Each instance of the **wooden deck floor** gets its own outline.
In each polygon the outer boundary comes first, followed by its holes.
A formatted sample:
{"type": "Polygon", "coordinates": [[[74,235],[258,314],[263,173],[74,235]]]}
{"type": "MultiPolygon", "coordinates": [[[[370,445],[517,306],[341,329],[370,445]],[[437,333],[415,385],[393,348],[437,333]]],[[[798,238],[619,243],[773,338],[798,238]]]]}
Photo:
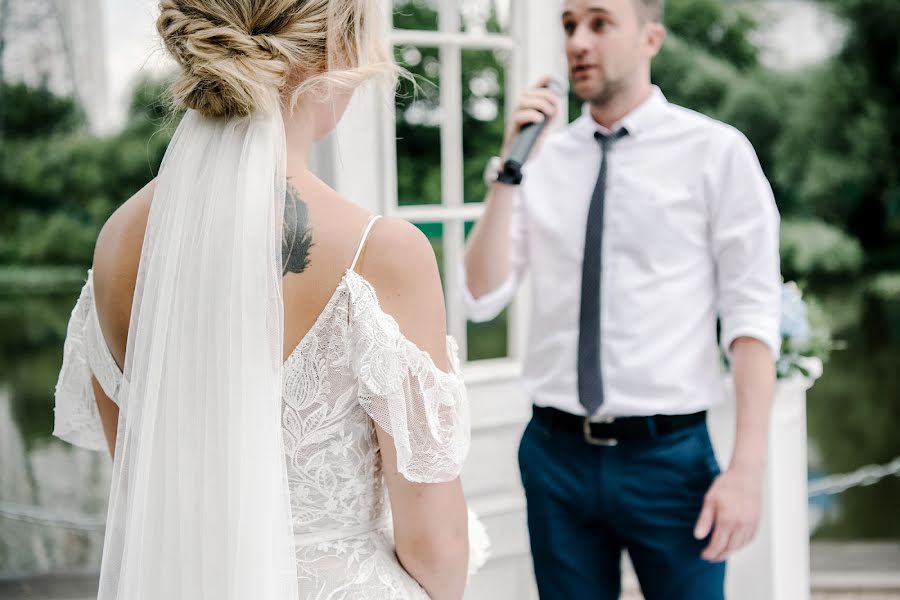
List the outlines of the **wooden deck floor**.
{"type": "MultiPolygon", "coordinates": [[[[813,542],[811,546],[810,554],[812,590],[810,600],[900,600],[900,542],[868,543],[849,543],[813,542]]],[[[630,582],[632,588],[622,595],[622,600],[643,600],[643,596],[635,589],[634,582],[630,582]]]]}

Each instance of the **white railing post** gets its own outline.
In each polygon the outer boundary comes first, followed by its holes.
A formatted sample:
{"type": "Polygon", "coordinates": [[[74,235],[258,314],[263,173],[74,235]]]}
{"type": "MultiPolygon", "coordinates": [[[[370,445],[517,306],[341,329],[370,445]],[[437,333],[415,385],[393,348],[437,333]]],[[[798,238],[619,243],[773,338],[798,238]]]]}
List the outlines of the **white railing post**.
{"type": "MultiPolygon", "coordinates": [[[[812,386],[812,380],[797,376],[777,382],[772,413],[768,452],[768,461],[764,476],[761,518],[758,534],[754,541],[729,560],[726,583],[728,600],[809,600],[809,544],[807,466],[806,391],[812,386]]],[[[735,423],[735,405],[732,391],[730,401],[710,411],[709,420],[710,433],[720,464],[727,467],[733,447],[735,423]]]]}

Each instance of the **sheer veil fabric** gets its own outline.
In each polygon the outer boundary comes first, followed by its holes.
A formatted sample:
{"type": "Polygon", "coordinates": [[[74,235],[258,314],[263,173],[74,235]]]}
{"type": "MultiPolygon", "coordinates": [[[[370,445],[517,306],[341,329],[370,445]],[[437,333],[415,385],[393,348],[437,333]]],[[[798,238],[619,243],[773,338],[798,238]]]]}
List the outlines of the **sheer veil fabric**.
{"type": "Polygon", "coordinates": [[[289,497],[281,423],[283,319],[281,248],[285,185],[285,136],[281,114],[210,120],[189,109],[182,120],[164,157],[149,216],[137,280],[129,332],[99,594],[101,600],[247,599],[294,600],[298,597],[289,497]]]}

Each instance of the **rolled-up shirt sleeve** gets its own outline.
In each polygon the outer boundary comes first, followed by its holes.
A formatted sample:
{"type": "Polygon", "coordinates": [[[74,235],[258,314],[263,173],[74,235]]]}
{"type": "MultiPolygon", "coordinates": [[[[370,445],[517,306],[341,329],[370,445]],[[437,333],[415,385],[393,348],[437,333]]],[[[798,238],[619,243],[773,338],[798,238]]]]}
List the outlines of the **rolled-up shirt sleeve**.
{"type": "Polygon", "coordinates": [[[495,318],[513,299],[523,276],[527,269],[528,255],[527,228],[523,192],[521,186],[514,195],[509,238],[509,258],[510,270],[505,280],[496,288],[480,296],[475,298],[468,287],[465,263],[460,264],[463,300],[468,319],[475,322],[484,322],[495,318]]]}
{"type": "Polygon", "coordinates": [[[708,174],[711,216],[711,240],[716,269],[719,314],[721,319],[721,345],[730,358],[730,348],[735,339],[745,336],[760,340],[768,346],[776,360],[780,353],[781,280],[779,252],[779,216],[772,191],[750,142],[736,130],[732,130],[717,158],[711,161],[712,170],[708,174]]]}

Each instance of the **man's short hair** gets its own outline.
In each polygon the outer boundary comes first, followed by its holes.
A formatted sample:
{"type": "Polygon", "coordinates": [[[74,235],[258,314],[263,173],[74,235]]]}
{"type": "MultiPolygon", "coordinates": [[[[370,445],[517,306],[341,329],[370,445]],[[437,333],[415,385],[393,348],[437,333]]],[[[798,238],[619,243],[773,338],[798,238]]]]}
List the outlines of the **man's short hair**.
{"type": "Polygon", "coordinates": [[[646,21],[662,22],[663,18],[664,0],[634,0],[638,9],[639,15],[646,21]]]}

